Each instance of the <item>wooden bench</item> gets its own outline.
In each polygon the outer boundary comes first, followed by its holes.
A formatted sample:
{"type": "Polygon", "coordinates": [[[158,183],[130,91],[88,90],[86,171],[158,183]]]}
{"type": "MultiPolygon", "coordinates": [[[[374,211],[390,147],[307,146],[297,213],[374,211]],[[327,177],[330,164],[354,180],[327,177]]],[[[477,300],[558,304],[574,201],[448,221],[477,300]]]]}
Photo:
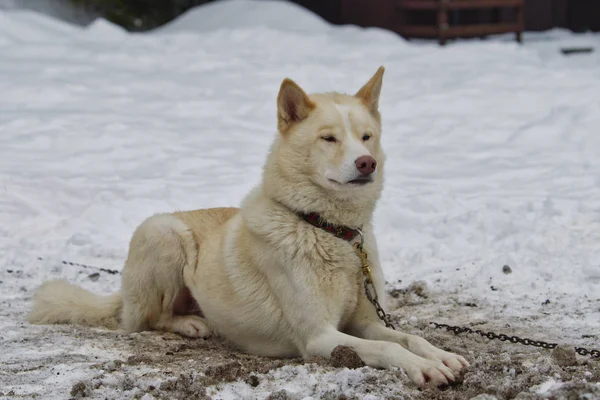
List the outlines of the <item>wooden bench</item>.
{"type": "Polygon", "coordinates": [[[437,38],[440,45],[445,45],[447,40],[460,37],[482,37],[487,35],[514,32],[517,40],[521,44],[524,24],[524,0],[396,0],[399,10],[400,18],[398,30],[401,35],[407,38],[415,37],[430,38],[437,38]],[[456,10],[475,9],[486,10],[509,8],[515,9],[516,21],[512,22],[479,23],[464,25],[449,25],[448,12],[456,10]],[[411,11],[431,11],[436,13],[436,25],[419,25],[410,23],[406,13],[411,11]]]}

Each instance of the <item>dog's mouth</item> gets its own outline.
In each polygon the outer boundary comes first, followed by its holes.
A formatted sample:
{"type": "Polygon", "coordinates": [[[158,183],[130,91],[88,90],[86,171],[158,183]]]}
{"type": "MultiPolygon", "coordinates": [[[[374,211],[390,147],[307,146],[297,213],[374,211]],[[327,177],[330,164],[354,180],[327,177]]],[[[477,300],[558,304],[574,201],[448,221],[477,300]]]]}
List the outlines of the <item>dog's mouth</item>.
{"type": "Polygon", "coordinates": [[[329,179],[329,181],[335,183],[336,185],[343,186],[351,185],[354,186],[363,186],[365,185],[373,182],[373,178],[370,176],[362,176],[364,177],[359,177],[349,181],[342,183],[338,181],[333,179],[329,179]]]}
{"type": "Polygon", "coordinates": [[[373,182],[373,180],[371,176],[367,176],[363,177],[360,177],[352,180],[348,182],[349,184],[358,185],[365,185],[373,182]]]}

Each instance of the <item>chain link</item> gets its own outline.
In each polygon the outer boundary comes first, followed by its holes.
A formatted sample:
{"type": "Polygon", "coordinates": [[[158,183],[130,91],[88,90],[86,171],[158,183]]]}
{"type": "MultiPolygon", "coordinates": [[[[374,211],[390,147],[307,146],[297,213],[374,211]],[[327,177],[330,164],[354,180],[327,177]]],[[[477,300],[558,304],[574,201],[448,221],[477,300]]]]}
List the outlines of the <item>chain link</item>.
{"type": "Polygon", "coordinates": [[[387,314],[379,302],[375,286],[372,279],[372,276],[368,259],[368,255],[363,248],[363,233],[359,230],[361,238],[361,242],[354,245],[354,249],[362,264],[361,268],[364,278],[365,276],[364,285],[365,294],[367,298],[374,306],[378,316],[385,324],[390,329],[396,330],[395,326],[392,323],[390,314],[387,314]]]}
{"type": "MultiPolygon", "coordinates": [[[[477,334],[492,340],[509,341],[512,343],[518,343],[531,346],[548,349],[553,349],[557,347],[558,343],[552,343],[515,336],[510,336],[503,334],[497,334],[490,331],[486,332],[478,329],[474,330],[468,327],[453,326],[446,324],[442,324],[434,322],[431,322],[435,329],[445,329],[453,332],[457,335],[461,333],[477,334]]],[[[588,349],[581,347],[575,347],[576,353],[584,356],[588,355],[593,358],[600,358],[600,350],[594,349],[588,349]]]]}
{"type": "MultiPolygon", "coordinates": [[[[108,269],[100,267],[89,265],[73,262],[65,260],[60,260],[60,263],[66,265],[80,267],[88,269],[94,269],[111,274],[112,275],[120,274],[121,272],[117,270],[108,269]]],[[[37,257],[38,260],[42,261],[46,260],[45,259],[41,257],[37,257]]]]}
{"type": "Polygon", "coordinates": [[[396,330],[395,326],[391,323],[391,316],[384,311],[378,300],[377,294],[373,282],[367,277],[364,282],[364,286],[365,292],[367,298],[374,306],[378,316],[381,320],[385,323],[386,327],[396,330]]]}

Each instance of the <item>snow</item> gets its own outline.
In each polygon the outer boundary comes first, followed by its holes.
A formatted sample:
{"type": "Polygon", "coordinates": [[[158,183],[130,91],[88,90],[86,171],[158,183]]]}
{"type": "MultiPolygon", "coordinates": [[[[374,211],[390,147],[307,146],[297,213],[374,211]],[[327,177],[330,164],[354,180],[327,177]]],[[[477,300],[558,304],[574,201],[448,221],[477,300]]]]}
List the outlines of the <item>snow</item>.
{"type": "MultiPolygon", "coordinates": [[[[0,353],[0,365],[26,362],[29,356],[54,357],[49,351],[88,354],[95,350],[72,344],[68,329],[60,332],[65,341],[46,348],[31,348],[22,338],[33,338],[48,328],[29,326],[23,321],[34,289],[45,279],[63,277],[103,294],[117,289],[119,277],[103,275],[97,282],[86,277],[91,272],[60,264],[64,260],[121,270],[131,233],[144,218],[159,211],[236,205],[259,180],[264,158],[275,132],[275,98],[281,80],[289,75],[308,91],[355,91],[382,65],[387,66],[381,102],[387,163],[385,191],[374,217],[381,258],[390,289],[423,279],[432,292],[476,301],[487,308],[470,316],[519,320],[540,314],[541,304],[550,299],[553,309],[536,321],[535,329],[550,340],[592,346],[583,336],[600,330],[600,134],[600,34],[575,35],[561,30],[525,35],[525,46],[518,46],[507,36],[457,42],[443,48],[418,41],[412,44],[382,30],[329,26],[318,17],[285,2],[229,0],[196,8],[154,33],[130,34],[102,19],[82,28],[30,11],[0,11],[0,338],[9,351],[0,353]],[[561,56],[559,48],[570,45],[596,47],[593,54],[561,56]],[[504,274],[503,265],[509,265],[513,273],[504,274]]],[[[44,387],[57,398],[81,376],[95,376],[86,363],[59,367],[71,371],[72,376],[32,382],[19,388],[30,394],[44,387]]],[[[312,379],[303,367],[290,367],[300,377],[281,381],[306,397],[315,391],[305,383],[312,379]]],[[[352,373],[320,374],[318,386],[351,382],[352,373]]],[[[221,389],[224,395],[252,389],[239,382],[221,389]]],[[[109,360],[116,356],[106,350],[94,356],[109,360]]]]}
{"type": "Polygon", "coordinates": [[[368,373],[368,369],[364,368],[357,370],[353,370],[345,368],[335,372],[328,372],[316,374],[314,369],[304,366],[296,367],[284,366],[276,371],[266,374],[262,384],[253,389],[248,385],[242,382],[225,385],[222,389],[209,393],[212,399],[221,400],[257,397],[266,398],[270,393],[284,390],[289,393],[302,394],[305,400],[310,400],[314,398],[306,394],[308,388],[312,393],[324,393],[339,388],[348,396],[360,396],[357,398],[374,400],[376,397],[365,394],[363,382],[368,373]],[[283,380],[284,384],[278,383],[283,380]]]}
{"type": "Polygon", "coordinates": [[[542,394],[547,392],[551,389],[555,389],[560,387],[561,385],[562,387],[561,383],[557,382],[553,379],[549,379],[549,380],[540,385],[538,385],[539,387],[534,388],[537,389],[536,392],[542,394]]]}

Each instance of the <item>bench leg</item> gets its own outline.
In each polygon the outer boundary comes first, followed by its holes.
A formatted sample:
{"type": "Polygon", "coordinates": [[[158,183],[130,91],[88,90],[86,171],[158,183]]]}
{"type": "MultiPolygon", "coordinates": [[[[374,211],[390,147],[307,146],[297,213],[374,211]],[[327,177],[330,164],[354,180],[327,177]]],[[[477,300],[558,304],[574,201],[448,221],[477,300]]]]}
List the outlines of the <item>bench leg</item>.
{"type": "Polygon", "coordinates": [[[441,1],[438,5],[437,16],[437,25],[439,45],[444,46],[446,43],[447,38],[446,36],[446,32],[448,28],[448,16],[447,11],[443,3],[441,1]]]}
{"type": "Polygon", "coordinates": [[[519,43],[523,43],[522,38],[522,33],[524,29],[524,5],[522,4],[516,8],[516,14],[518,27],[518,31],[516,33],[516,41],[519,43]]]}

